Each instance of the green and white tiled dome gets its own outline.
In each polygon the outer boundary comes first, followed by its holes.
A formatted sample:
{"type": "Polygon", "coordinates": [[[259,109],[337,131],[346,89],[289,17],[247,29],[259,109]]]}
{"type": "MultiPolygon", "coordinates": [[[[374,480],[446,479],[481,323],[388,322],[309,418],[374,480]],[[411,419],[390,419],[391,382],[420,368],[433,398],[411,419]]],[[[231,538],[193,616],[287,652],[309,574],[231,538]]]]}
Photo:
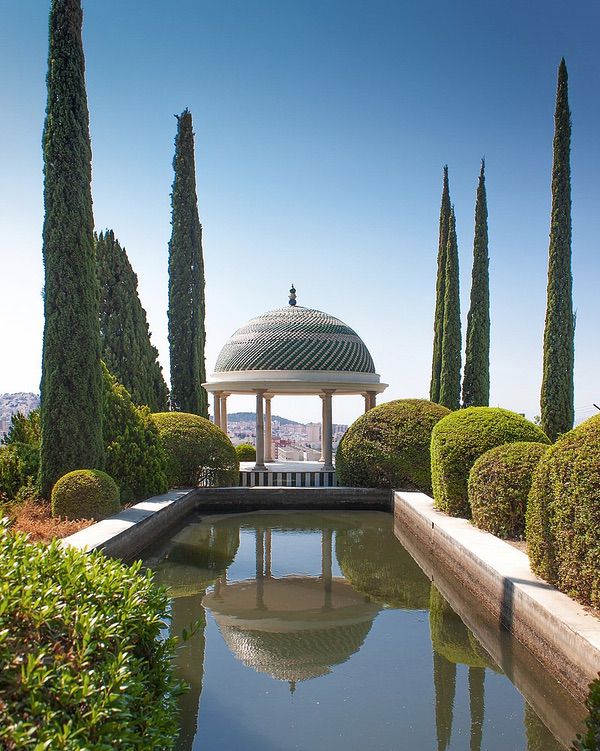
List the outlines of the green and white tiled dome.
{"type": "Polygon", "coordinates": [[[372,358],[367,348],[356,332],[340,320],[324,312],[295,305],[290,305],[266,313],[251,320],[232,335],[223,348],[218,358],[215,369],[216,373],[265,370],[270,371],[331,371],[375,374],[375,368],[372,358]]]}

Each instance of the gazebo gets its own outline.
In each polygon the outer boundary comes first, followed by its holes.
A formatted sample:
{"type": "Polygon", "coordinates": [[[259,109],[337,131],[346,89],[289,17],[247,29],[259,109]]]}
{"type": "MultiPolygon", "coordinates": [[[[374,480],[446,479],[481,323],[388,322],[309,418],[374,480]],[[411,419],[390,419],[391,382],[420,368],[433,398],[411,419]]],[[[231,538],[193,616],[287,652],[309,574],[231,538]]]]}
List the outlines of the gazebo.
{"type": "Polygon", "coordinates": [[[316,395],[322,399],[322,426],[321,431],[322,471],[333,472],[332,437],[332,398],[341,395],[363,395],[365,402],[365,412],[375,406],[377,396],[387,388],[387,384],[381,382],[368,349],[355,331],[337,318],[321,311],[296,305],[296,290],[291,286],[288,306],[270,311],[252,319],[234,333],[224,345],[216,362],[215,371],[204,386],[214,397],[214,423],[227,431],[227,397],[232,394],[253,394],[256,398],[256,464],[253,471],[268,471],[267,463],[273,462],[272,441],[272,399],[278,395],[316,395]]]}

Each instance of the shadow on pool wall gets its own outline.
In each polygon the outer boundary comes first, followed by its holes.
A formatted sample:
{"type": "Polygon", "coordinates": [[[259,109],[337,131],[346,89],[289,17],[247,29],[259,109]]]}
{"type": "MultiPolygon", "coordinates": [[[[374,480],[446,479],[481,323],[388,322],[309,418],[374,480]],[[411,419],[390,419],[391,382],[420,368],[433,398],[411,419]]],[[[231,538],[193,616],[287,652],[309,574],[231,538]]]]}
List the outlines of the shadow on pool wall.
{"type": "MultiPolygon", "coordinates": [[[[394,534],[431,581],[430,624],[434,661],[434,680],[442,690],[441,696],[436,687],[436,714],[451,715],[454,698],[442,695],[448,685],[448,675],[453,669],[448,663],[469,665],[469,686],[477,695],[480,678],[475,672],[484,666],[506,674],[526,700],[524,721],[528,742],[527,751],[562,751],[570,748],[577,733],[581,732],[585,716],[585,708],[545,671],[535,657],[503,628],[498,629],[498,623],[473,595],[462,586],[409,534],[395,521],[394,534]],[[446,682],[442,681],[439,674],[436,682],[437,671],[443,671],[446,682]],[[543,682],[538,681],[541,672],[547,677],[543,682]],[[550,733],[558,740],[550,739],[550,733]]],[[[471,694],[472,723],[479,710],[473,703],[477,699],[471,694]]],[[[480,707],[483,713],[483,696],[480,707]]],[[[440,721],[439,728],[446,724],[440,721]]]]}

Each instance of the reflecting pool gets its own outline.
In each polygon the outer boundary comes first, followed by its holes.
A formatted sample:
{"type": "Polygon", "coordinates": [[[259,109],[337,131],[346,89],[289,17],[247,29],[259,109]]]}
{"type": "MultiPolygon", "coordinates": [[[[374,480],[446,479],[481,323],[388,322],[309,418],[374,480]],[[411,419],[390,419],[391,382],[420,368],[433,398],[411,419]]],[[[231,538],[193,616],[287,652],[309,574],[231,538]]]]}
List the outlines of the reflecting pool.
{"type": "Polygon", "coordinates": [[[177,672],[191,687],[181,699],[182,715],[178,751],[219,751],[234,749],[269,751],[365,751],[557,751],[570,745],[584,712],[540,667],[530,655],[478,612],[477,603],[469,603],[422,560],[418,566],[418,551],[408,552],[395,535],[392,515],[374,512],[258,513],[194,519],[145,560],[161,583],[170,586],[173,633],[179,635],[196,623],[196,628],[178,650],[177,672]],[[526,702],[517,685],[534,706],[526,702]]]}

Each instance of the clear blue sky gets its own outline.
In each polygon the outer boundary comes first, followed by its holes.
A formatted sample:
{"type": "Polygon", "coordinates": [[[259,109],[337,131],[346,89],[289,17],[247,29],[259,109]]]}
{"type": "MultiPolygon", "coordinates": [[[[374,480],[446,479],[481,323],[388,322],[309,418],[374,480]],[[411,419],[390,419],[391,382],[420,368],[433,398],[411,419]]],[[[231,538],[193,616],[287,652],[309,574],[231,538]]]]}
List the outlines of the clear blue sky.
{"type": "MultiPolygon", "coordinates": [[[[206,1],[202,0],[85,0],[84,36],[93,154],[93,193],[96,228],[114,228],[138,273],[141,297],[167,374],[166,310],[174,115],[189,106],[195,123],[199,206],[203,225],[207,286],[207,367],[210,373],[223,340],[250,317],[286,303],[290,282],[297,286],[299,303],[335,314],[357,330],[372,352],[378,372],[390,386],[385,398],[428,396],[438,224],[442,166],[449,163],[451,194],[458,220],[463,318],[468,310],[475,189],[481,156],[486,156],[490,241],[492,310],[491,403],[535,415],[539,409],[550,199],[550,178],[556,69],[563,54],[568,63],[573,121],[572,169],[574,298],[577,310],[576,417],[589,416],[600,399],[600,371],[598,270],[600,226],[600,57],[598,53],[599,6],[597,2],[532,1],[400,2],[337,0],[206,1]]],[[[42,331],[41,287],[42,164],[40,142],[44,116],[48,2],[44,0],[0,0],[0,227],[0,391],[38,390],[42,331]]],[[[274,411],[306,420],[319,417],[318,399],[281,400],[274,411]]],[[[349,421],[360,411],[360,400],[339,398],[334,405],[334,420],[349,421]]],[[[251,405],[240,399],[229,408],[251,405]]]]}

